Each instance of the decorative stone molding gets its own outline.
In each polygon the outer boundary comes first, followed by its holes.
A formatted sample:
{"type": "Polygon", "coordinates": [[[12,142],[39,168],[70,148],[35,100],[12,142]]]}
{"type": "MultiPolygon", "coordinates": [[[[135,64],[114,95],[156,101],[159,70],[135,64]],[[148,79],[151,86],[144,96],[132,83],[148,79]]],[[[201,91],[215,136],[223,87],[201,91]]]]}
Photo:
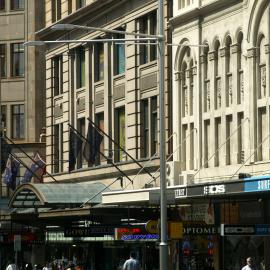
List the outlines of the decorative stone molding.
{"type": "Polygon", "coordinates": [[[206,60],[206,55],[204,54],[202,55],[200,55],[200,64],[201,64],[205,63],[207,59],[206,60]]]}
{"type": "Polygon", "coordinates": [[[191,72],[191,70],[189,69],[187,70],[186,71],[186,78],[190,78],[191,72]]]}
{"type": "Polygon", "coordinates": [[[192,67],[192,73],[193,77],[195,75],[197,75],[197,66],[193,66],[195,67],[192,67]]]}
{"type": "Polygon", "coordinates": [[[238,52],[240,48],[238,44],[234,44],[232,45],[231,46],[231,53],[233,54],[238,52]]]}
{"type": "Polygon", "coordinates": [[[180,79],[180,72],[178,71],[174,73],[174,77],[175,81],[179,81],[180,79]]]}
{"type": "Polygon", "coordinates": [[[214,51],[210,52],[209,51],[208,57],[209,61],[215,60],[216,58],[216,52],[214,51]]]}
{"type": "Polygon", "coordinates": [[[221,48],[220,51],[220,56],[223,57],[227,54],[226,53],[227,48],[225,47],[223,48],[221,48]]]}
{"type": "Polygon", "coordinates": [[[257,53],[256,48],[251,48],[247,50],[247,56],[248,58],[252,58],[256,57],[257,54],[256,51],[257,53]]]}
{"type": "Polygon", "coordinates": [[[270,53],[270,44],[266,44],[265,47],[265,53],[268,54],[270,53]]]}

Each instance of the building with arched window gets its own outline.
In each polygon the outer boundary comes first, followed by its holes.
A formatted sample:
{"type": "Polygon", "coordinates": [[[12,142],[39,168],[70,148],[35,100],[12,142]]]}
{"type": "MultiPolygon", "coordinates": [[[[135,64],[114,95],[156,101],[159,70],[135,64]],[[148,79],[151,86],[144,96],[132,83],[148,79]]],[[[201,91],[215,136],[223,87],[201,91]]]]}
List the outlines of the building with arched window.
{"type": "Polygon", "coordinates": [[[174,161],[170,165],[175,171],[170,185],[182,184],[187,185],[187,196],[193,194],[199,196],[192,187],[201,186],[202,204],[213,205],[213,213],[215,217],[210,223],[204,218],[196,221],[196,200],[192,201],[193,214],[183,222],[195,222],[209,225],[226,226],[219,236],[213,234],[213,253],[209,252],[209,240],[200,237],[196,240],[189,235],[190,245],[194,247],[189,256],[182,256],[180,262],[184,266],[191,262],[195,265],[203,265],[205,256],[213,257],[215,269],[240,269],[246,257],[254,256],[257,264],[269,265],[269,239],[266,233],[259,233],[258,224],[263,224],[264,229],[269,228],[269,200],[266,193],[270,191],[269,181],[270,143],[269,115],[270,87],[270,45],[269,36],[270,6],[269,1],[210,1],[181,1],[174,1],[173,10],[173,18],[169,21],[172,29],[173,55],[173,130],[177,135],[173,145],[174,161]],[[255,230],[243,232],[243,225],[255,230]],[[233,232],[233,228],[237,228],[238,232],[233,232]],[[240,186],[234,188],[237,182],[240,186]]]}

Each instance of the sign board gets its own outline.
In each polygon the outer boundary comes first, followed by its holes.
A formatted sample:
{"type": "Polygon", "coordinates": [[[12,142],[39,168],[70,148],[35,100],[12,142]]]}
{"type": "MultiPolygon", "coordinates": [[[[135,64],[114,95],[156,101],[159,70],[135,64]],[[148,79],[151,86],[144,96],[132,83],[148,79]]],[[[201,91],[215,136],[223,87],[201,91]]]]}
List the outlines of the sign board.
{"type": "Polygon", "coordinates": [[[67,237],[80,237],[95,236],[114,235],[114,227],[110,226],[93,226],[89,227],[66,227],[64,230],[64,236],[67,237]]]}
{"type": "Polygon", "coordinates": [[[262,179],[252,180],[252,178],[248,179],[250,180],[245,181],[244,190],[246,192],[257,192],[266,191],[270,190],[270,179],[262,179]]]}
{"type": "Polygon", "coordinates": [[[21,251],[21,235],[14,235],[14,250],[15,252],[20,251],[21,251]]]}
{"type": "Polygon", "coordinates": [[[237,235],[252,235],[265,236],[269,236],[270,234],[270,224],[265,224],[245,225],[231,225],[221,224],[221,234],[222,236],[237,235]]]}

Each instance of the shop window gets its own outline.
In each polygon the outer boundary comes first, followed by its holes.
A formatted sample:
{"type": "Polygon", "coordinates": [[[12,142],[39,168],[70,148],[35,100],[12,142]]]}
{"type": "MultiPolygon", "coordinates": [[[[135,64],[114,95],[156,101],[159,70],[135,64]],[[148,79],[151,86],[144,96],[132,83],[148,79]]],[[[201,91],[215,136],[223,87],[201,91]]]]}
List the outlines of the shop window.
{"type": "MultiPolygon", "coordinates": [[[[77,127],[78,133],[85,137],[86,137],[85,130],[85,118],[81,118],[77,120],[77,127]]],[[[83,157],[83,151],[81,147],[79,150],[78,148],[77,165],[77,169],[82,168],[83,164],[84,163],[86,162],[84,158],[83,157]]]]}
{"type": "Polygon", "coordinates": [[[98,43],[95,47],[95,82],[100,81],[104,79],[104,47],[103,43],[98,43]]]}
{"type": "Polygon", "coordinates": [[[76,50],[76,77],[77,75],[76,87],[77,89],[81,88],[85,86],[85,52],[83,48],[81,47],[76,50]]]}
{"type": "Polygon", "coordinates": [[[52,0],[51,3],[52,7],[51,5],[51,10],[52,22],[55,22],[61,19],[61,0],[52,0]]]}
{"type": "Polygon", "coordinates": [[[0,44],[0,64],[1,78],[5,78],[6,76],[6,45],[4,44],[0,44]]]}
{"type": "Polygon", "coordinates": [[[52,60],[52,67],[53,73],[52,77],[53,81],[52,83],[53,89],[53,95],[56,96],[63,93],[63,58],[61,54],[60,56],[54,57],[52,60]]]}
{"type": "Polygon", "coordinates": [[[153,155],[157,152],[158,148],[158,126],[157,105],[157,98],[156,96],[141,101],[141,157],[143,158],[148,157],[153,155]]]}
{"type": "Polygon", "coordinates": [[[23,139],[24,137],[24,117],[25,119],[24,110],[24,105],[13,105],[12,108],[12,138],[15,139],[23,139]]]}
{"type": "MultiPolygon", "coordinates": [[[[104,114],[103,112],[101,113],[96,114],[96,123],[101,130],[104,130],[104,114]]],[[[103,154],[101,154],[99,155],[97,160],[97,164],[100,164],[100,162],[105,160],[104,155],[103,157],[104,153],[104,138],[101,143],[99,148],[99,152],[103,154]]]]}
{"type": "Polygon", "coordinates": [[[63,171],[63,125],[62,123],[60,124],[54,125],[53,136],[53,172],[56,173],[63,171]]]}
{"type": "Polygon", "coordinates": [[[11,0],[10,4],[11,10],[23,10],[24,8],[24,0],[11,0]]]}
{"type": "Polygon", "coordinates": [[[14,43],[16,44],[11,44],[11,65],[12,63],[11,72],[13,77],[23,77],[24,75],[24,48],[23,43],[14,43]]]}
{"type": "MultiPolygon", "coordinates": [[[[114,68],[114,75],[116,75],[123,74],[125,71],[125,46],[124,41],[118,42],[123,44],[115,44],[114,47],[114,59],[115,63],[114,68]]],[[[114,37],[118,39],[123,38],[124,40],[125,36],[123,35],[118,35],[114,37]]]]}
{"type": "MultiPolygon", "coordinates": [[[[115,125],[115,138],[118,145],[124,149],[125,149],[125,141],[126,143],[125,134],[125,130],[126,132],[125,125],[125,108],[123,107],[119,108],[118,107],[115,111],[115,120],[116,118],[115,125]]],[[[120,149],[116,144],[115,146],[114,152],[115,154],[115,161],[124,161],[125,156],[124,152],[120,150],[120,149]]]]}
{"type": "MultiPolygon", "coordinates": [[[[156,35],[157,33],[157,19],[156,12],[153,12],[141,18],[139,22],[140,33],[143,33],[151,35],[156,35]]],[[[155,45],[142,45],[138,47],[140,47],[140,63],[141,65],[157,59],[157,46],[155,45]]],[[[153,44],[153,41],[149,41],[148,43],[150,44],[152,42],[153,44]]],[[[143,43],[147,42],[147,41],[143,41],[143,43]]]]}
{"type": "Polygon", "coordinates": [[[0,0],[0,12],[3,11],[5,11],[5,0],[0,0]]]}

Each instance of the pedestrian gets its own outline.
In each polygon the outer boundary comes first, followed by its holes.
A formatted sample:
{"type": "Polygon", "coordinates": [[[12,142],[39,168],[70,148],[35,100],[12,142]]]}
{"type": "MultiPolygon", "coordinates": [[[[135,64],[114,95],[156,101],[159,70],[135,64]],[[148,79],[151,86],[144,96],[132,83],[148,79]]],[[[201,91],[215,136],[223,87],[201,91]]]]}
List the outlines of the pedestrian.
{"type": "Polygon", "coordinates": [[[249,257],[246,259],[247,265],[242,268],[242,270],[258,270],[258,268],[256,266],[252,257],[249,257]]]}
{"type": "Polygon", "coordinates": [[[30,263],[29,263],[25,265],[25,270],[33,270],[32,264],[30,263]]]}
{"type": "Polygon", "coordinates": [[[42,269],[43,270],[52,270],[52,268],[49,262],[48,261],[42,269]]]}
{"type": "Polygon", "coordinates": [[[11,260],[10,260],[7,265],[6,270],[19,270],[18,266],[11,260]]]}
{"type": "Polygon", "coordinates": [[[141,270],[141,267],[139,262],[136,258],[136,253],[133,251],[131,251],[130,254],[130,258],[126,260],[123,266],[123,270],[141,270]]]}

